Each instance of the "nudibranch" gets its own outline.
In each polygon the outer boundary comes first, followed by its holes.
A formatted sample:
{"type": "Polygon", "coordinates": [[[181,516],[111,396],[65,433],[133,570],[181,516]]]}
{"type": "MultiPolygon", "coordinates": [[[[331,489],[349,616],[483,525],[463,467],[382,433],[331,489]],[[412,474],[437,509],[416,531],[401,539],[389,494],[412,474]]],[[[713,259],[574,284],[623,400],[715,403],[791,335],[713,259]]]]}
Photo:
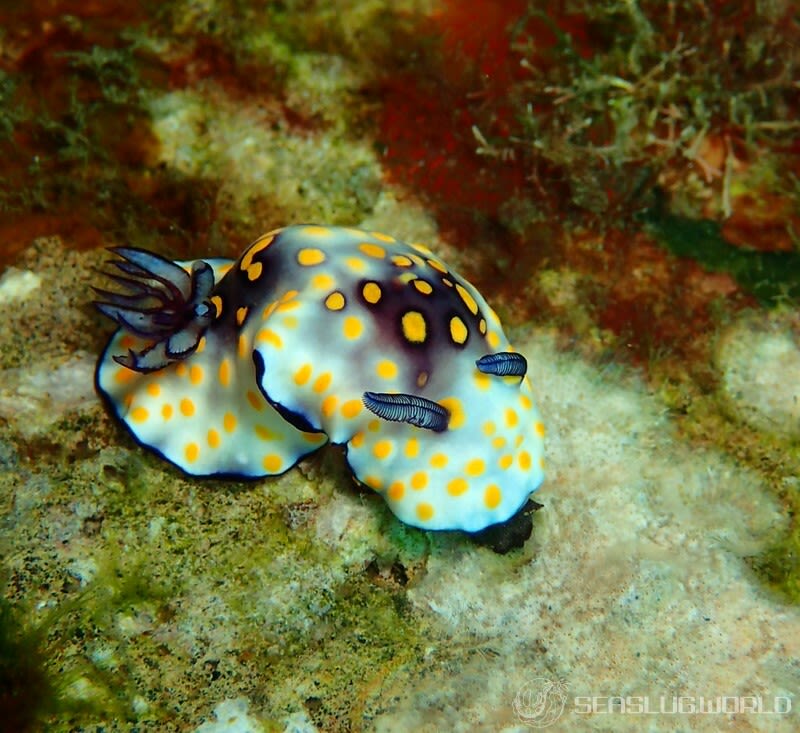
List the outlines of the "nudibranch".
{"type": "Polygon", "coordinates": [[[97,389],[136,440],[193,476],[257,477],[280,474],[327,442],[343,445],[348,465],[357,481],[380,494],[400,521],[424,529],[478,532],[506,522],[522,511],[543,479],[543,425],[535,403],[525,358],[511,348],[497,316],[476,289],[421,244],[407,244],[384,234],[344,228],[303,225],[275,230],[256,239],[236,261],[219,259],[173,262],[143,250],[120,246],[112,279],[129,290],[125,294],[99,290],[98,309],[119,325],[99,360],[96,375],[97,389]]]}

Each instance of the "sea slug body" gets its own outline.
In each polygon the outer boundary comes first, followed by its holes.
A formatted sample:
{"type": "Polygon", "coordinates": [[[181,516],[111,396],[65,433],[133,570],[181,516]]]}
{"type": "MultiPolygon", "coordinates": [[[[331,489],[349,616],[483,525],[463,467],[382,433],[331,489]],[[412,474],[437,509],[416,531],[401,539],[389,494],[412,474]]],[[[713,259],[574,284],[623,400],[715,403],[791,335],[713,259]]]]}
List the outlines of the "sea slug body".
{"type": "Polygon", "coordinates": [[[329,441],[343,446],[355,479],[380,494],[401,521],[427,530],[455,529],[473,533],[513,518],[543,481],[543,425],[535,404],[525,359],[511,348],[495,313],[476,290],[421,244],[407,244],[383,234],[344,228],[304,225],[275,230],[255,240],[237,261],[213,259],[174,263],[141,249],[117,248],[115,280],[130,290],[125,294],[99,290],[98,308],[120,326],[99,359],[96,376],[97,390],[139,443],[152,449],[190,475],[254,477],[280,474],[329,441]]]}

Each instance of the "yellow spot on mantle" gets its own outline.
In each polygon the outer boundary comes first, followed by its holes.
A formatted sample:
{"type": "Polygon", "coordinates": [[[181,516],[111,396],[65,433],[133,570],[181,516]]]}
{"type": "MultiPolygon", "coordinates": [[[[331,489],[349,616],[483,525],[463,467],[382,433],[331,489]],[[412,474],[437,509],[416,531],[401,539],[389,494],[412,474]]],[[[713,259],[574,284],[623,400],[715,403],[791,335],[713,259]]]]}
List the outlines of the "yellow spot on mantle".
{"type": "Polygon", "coordinates": [[[264,309],[262,313],[262,320],[267,320],[277,308],[280,302],[276,300],[268,304],[264,309]]]}
{"type": "Polygon", "coordinates": [[[335,281],[333,277],[327,274],[318,274],[313,277],[311,281],[312,286],[317,289],[327,289],[333,286],[335,281]]]}
{"type": "Polygon", "coordinates": [[[411,282],[417,291],[425,295],[430,295],[433,291],[433,287],[427,281],[420,279],[416,279],[411,282]]]}
{"type": "Polygon", "coordinates": [[[345,318],[343,325],[343,332],[346,338],[353,340],[357,339],[361,335],[363,328],[362,322],[356,316],[349,316],[345,318]]]}
{"type": "Polygon", "coordinates": [[[298,263],[303,266],[311,266],[320,264],[325,261],[326,257],[325,253],[321,250],[316,248],[305,248],[298,251],[297,258],[298,263]]]}
{"type": "Polygon", "coordinates": [[[450,481],[447,486],[448,493],[452,496],[459,496],[466,492],[468,488],[468,482],[463,478],[459,477],[450,481]]]}
{"type": "Polygon", "coordinates": [[[452,430],[457,429],[464,425],[466,418],[462,403],[458,398],[452,397],[449,397],[439,400],[439,404],[447,409],[450,413],[450,418],[448,424],[448,429],[452,430]]]}
{"type": "Polygon", "coordinates": [[[412,343],[424,343],[427,336],[427,328],[425,320],[422,314],[417,311],[408,311],[402,315],[401,323],[403,334],[408,341],[412,343]]]}
{"type": "Polygon", "coordinates": [[[271,234],[261,236],[251,244],[249,248],[242,257],[240,267],[241,271],[246,271],[250,269],[252,262],[254,256],[268,247],[272,242],[274,238],[271,234]]]}
{"type": "Polygon", "coordinates": [[[393,447],[392,441],[387,440],[383,440],[376,443],[373,448],[373,453],[376,458],[383,459],[387,458],[391,454],[393,447]]]}
{"type": "Polygon", "coordinates": [[[379,377],[386,379],[392,379],[396,377],[398,372],[397,365],[392,360],[381,360],[376,367],[376,372],[379,377]]]}
{"type": "Polygon", "coordinates": [[[283,464],[283,460],[279,455],[273,454],[269,454],[264,456],[262,464],[265,470],[271,473],[276,473],[280,471],[283,464]]]}
{"type": "Polygon", "coordinates": [[[187,444],[185,448],[185,455],[186,459],[189,463],[193,463],[198,459],[199,455],[199,448],[197,444],[192,442],[187,444]]]}
{"type": "Polygon", "coordinates": [[[295,373],[293,377],[295,383],[299,386],[301,386],[307,383],[310,377],[312,372],[312,368],[311,364],[306,363],[301,366],[295,373]]]}
{"type": "Polygon", "coordinates": [[[263,270],[263,266],[261,262],[256,262],[251,265],[246,270],[248,279],[252,282],[258,279],[261,275],[263,270]]]}
{"type": "Polygon", "coordinates": [[[432,256],[433,252],[425,245],[421,243],[417,242],[413,242],[410,246],[417,251],[427,256],[432,256]]]}
{"type": "Polygon", "coordinates": [[[381,258],[385,257],[386,252],[384,248],[378,245],[370,243],[361,243],[358,247],[361,252],[368,256],[375,258],[381,258]]]}
{"type": "Polygon", "coordinates": [[[138,423],[144,422],[149,418],[149,413],[147,409],[143,407],[137,407],[132,410],[131,415],[131,420],[138,423]]]}
{"type": "Polygon", "coordinates": [[[116,372],[114,377],[114,381],[121,384],[127,383],[133,380],[137,373],[124,367],[120,367],[116,372]]]}
{"type": "Polygon", "coordinates": [[[236,429],[237,423],[236,417],[230,412],[226,412],[223,418],[223,426],[226,432],[231,433],[236,429]]]}
{"type": "Polygon", "coordinates": [[[327,296],[325,300],[325,305],[329,310],[336,311],[343,309],[345,305],[345,299],[343,294],[339,291],[334,291],[327,296]]]}
{"type": "Polygon", "coordinates": [[[274,440],[277,436],[265,426],[258,424],[254,425],[254,431],[257,436],[260,440],[267,441],[274,440]]]}
{"type": "Polygon", "coordinates": [[[223,358],[220,364],[218,372],[218,376],[220,384],[224,387],[228,387],[230,383],[231,372],[229,359],[227,358],[223,358]]]}
{"type": "Polygon", "coordinates": [[[248,401],[252,408],[258,411],[262,411],[265,405],[264,399],[258,394],[252,390],[248,390],[246,396],[248,401]]]}
{"type": "Polygon", "coordinates": [[[518,415],[513,409],[509,408],[505,412],[505,420],[507,427],[511,428],[517,425],[518,421],[518,415]]]}
{"type": "MultiPolygon", "coordinates": [[[[360,400],[353,399],[345,402],[341,407],[341,413],[345,418],[350,419],[358,415],[361,411],[363,406],[360,400]]],[[[358,435],[364,435],[360,433],[358,435]]]]}
{"type": "Polygon", "coordinates": [[[282,348],[283,344],[282,340],[278,334],[271,329],[266,328],[259,331],[257,335],[256,340],[261,343],[266,342],[277,348],[282,348]]]}
{"type": "Polygon", "coordinates": [[[277,311],[282,313],[293,310],[301,306],[300,300],[292,300],[288,302],[284,302],[277,306],[277,311]]]}
{"type": "Polygon", "coordinates": [[[463,344],[466,342],[468,335],[468,330],[462,319],[457,316],[453,316],[450,320],[449,327],[450,331],[450,335],[453,341],[458,344],[463,344]]]}
{"type": "Polygon", "coordinates": [[[318,393],[322,393],[326,391],[330,385],[332,380],[332,376],[330,372],[325,372],[317,377],[312,387],[314,391],[318,393]]]}
{"type": "Polygon", "coordinates": [[[349,257],[345,259],[345,262],[350,269],[357,272],[360,272],[364,270],[366,266],[364,261],[357,257],[349,257]]]}
{"type": "Polygon", "coordinates": [[[321,404],[321,411],[324,417],[331,417],[336,409],[338,402],[338,397],[334,395],[330,395],[325,398],[321,404]]]}
{"type": "Polygon", "coordinates": [[[491,484],[485,489],[484,496],[484,503],[487,508],[494,509],[501,503],[501,492],[498,486],[491,484]]]}
{"type": "Polygon", "coordinates": [[[364,299],[371,304],[375,304],[380,301],[382,294],[380,286],[374,282],[367,282],[363,287],[362,292],[364,299]]]}
{"type": "Polygon", "coordinates": [[[469,291],[460,284],[456,283],[455,287],[461,298],[472,314],[475,315],[478,313],[478,305],[473,296],[469,292],[469,291]]]}
{"type": "Polygon", "coordinates": [[[331,231],[326,227],[320,226],[311,225],[303,227],[300,235],[311,237],[320,237],[327,236],[331,231]]]}

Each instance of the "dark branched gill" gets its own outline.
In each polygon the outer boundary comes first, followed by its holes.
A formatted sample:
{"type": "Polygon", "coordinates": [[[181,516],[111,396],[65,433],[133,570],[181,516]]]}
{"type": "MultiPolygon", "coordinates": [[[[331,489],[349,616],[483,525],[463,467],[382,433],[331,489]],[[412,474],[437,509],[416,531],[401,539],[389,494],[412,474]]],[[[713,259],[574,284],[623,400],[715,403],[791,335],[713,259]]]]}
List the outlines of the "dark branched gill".
{"type": "Polygon", "coordinates": [[[213,319],[215,310],[209,298],[215,283],[212,267],[203,261],[195,262],[190,275],[178,265],[155,254],[134,248],[116,247],[111,250],[121,258],[110,263],[123,274],[111,272],[105,274],[130,292],[120,293],[94,288],[101,300],[94,303],[98,310],[128,332],[145,340],[147,344],[145,348],[138,350],[129,349],[127,354],[113,356],[116,362],[130,369],[144,373],[158,370],[173,362],[184,359],[195,351],[201,337],[213,319]]]}

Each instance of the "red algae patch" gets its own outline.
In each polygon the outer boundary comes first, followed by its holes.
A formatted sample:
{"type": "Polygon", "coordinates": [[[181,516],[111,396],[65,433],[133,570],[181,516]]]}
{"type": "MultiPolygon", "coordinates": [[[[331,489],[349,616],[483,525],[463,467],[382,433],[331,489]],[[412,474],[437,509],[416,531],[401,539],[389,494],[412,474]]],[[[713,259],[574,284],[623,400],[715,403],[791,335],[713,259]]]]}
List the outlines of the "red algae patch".
{"type": "MultiPolygon", "coordinates": [[[[383,79],[383,110],[378,124],[387,178],[417,194],[433,209],[444,237],[469,252],[473,275],[486,287],[510,295],[521,284],[520,271],[565,261],[563,229],[584,225],[601,234],[605,229],[641,230],[637,216],[654,205],[654,190],[660,186],[669,206],[698,215],[730,217],[725,229],[734,245],[750,240],[753,247],[791,247],[796,194],[788,187],[760,196],[766,186],[747,174],[753,162],[767,160],[762,181],[792,180],[798,161],[796,145],[786,144],[786,134],[796,129],[796,99],[790,81],[800,29],[784,2],[767,8],[748,3],[741,13],[713,13],[693,3],[685,7],[646,0],[609,9],[587,3],[551,4],[544,13],[531,3],[443,2],[436,14],[420,20],[413,60],[389,69],[383,79]],[[739,51],[743,38],[753,41],[750,55],[739,51]],[[750,204],[742,186],[759,190],[750,204]]],[[[630,244],[618,239],[612,254],[626,257],[630,244]]]]}
{"type": "Polygon", "coordinates": [[[494,218],[502,205],[525,187],[525,171],[518,161],[510,157],[501,168],[475,152],[480,143],[475,134],[495,135],[497,129],[472,129],[479,121],[479,109],[491,106],[496,127],[507,132],[511,113],[508,101],[501,99],[515,68],[508,38],[509,25],[523,13],[526,3],[514,0],[501,4],[481,1],[467,5],[447,1],[433,18],[420,19],[422,36],[441,37],[441,46],[432,50],[430,46],[420,48],[421,60],[409,70],[392,70],[381,82],[382,110],[379,120],[378,138],[384,150],[383,164],[388,178],[421,195],[436,211],[442,229],[460,236],[465,242],[476,216],[494,218]]]}

